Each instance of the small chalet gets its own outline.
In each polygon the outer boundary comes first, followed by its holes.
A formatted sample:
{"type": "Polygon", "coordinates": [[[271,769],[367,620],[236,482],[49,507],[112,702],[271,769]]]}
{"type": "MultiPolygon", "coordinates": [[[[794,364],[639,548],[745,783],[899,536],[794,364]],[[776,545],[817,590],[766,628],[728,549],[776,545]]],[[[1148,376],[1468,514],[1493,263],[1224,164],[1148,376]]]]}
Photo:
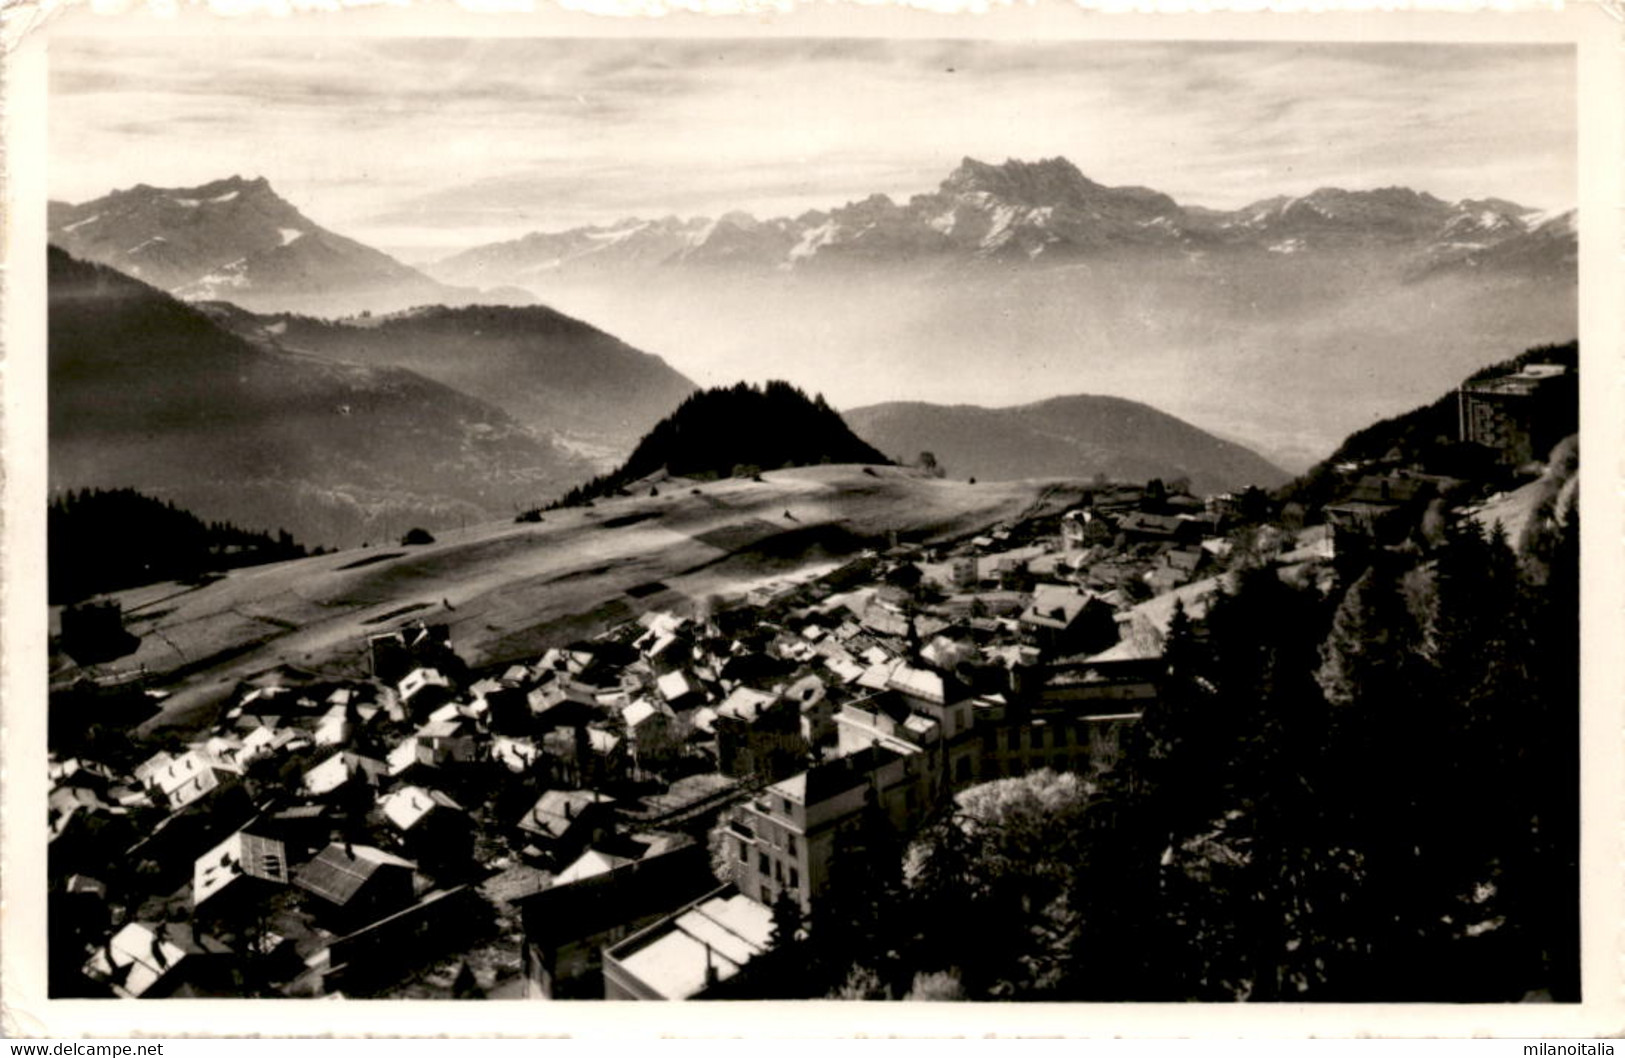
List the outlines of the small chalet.
{"type": "Polygon", "coordinates": [[[533,740],[500,736],[492,740],[490,747],[490,759],[494,762],[499,763],[514,774],[527,774],[533,770],[543,755],[542,748],[533,740]]]}
{"type": "Polygon", "coordinates": [[[530,841],[539,856],[557,865],[569,863],[587,846],[598,843],[614,832],[614,799],[588,790],[551,790],[541,796],[535,804],[518,822],[517,827],[530,841]]]}
{"type": "Polygon", "coordinates": [[[568,678],[558,677],[550,680],[530,692],[527,699],[530,712],[538,733],[586,724],[602,714],[592,693],[577,686],[568,678]]]}
{"type": "Polygon", "coordinates": [[[325,797],[355,785],[376,789],[390,773],[391,763],[345,751],[336,754],[304,773],[303,782],[305,791],[312,797],[325,797]]]}
{"type": "Polygon", "coordinates": [[[334,705],[311,724],[311,737],[313,744],[319,747],[337,746],[346,744],[351,736],[351,732],[346,707],[339,705],[334,705]]]}
{"type": "Polygon", "coordinates": [[[849,653],[841,652],[825,656],[825,666],[836,679],[842,684],[851,684],[862,676],[865,671],[865,666],[855,661],[849,653]]]}
{"type": "Polygon", "coordinates": [[[492,731],[511,734],[524,734],[530,729],[531,713],[527,694],[516,681],[512,681],[506,678],[502,680],[482,680],[471,687],[470,692],[476,706],[480,706],[492,731]]]}
{"type": "Polygon", "coordinates": [[[1205,562],[1208,552],[1201,547],[1182,547],[1164,551],[1159,557],[1157,565],[1144,575],[1144,580],[1155,594],[1162,594],[1190,581],[1205,562]]]}
{"type": "Polygon", "coordinates": [[[553,881],[554,886],[566,885],[604,875],[637,862],[634,859],[610,852],[589,848],[555,877],[553,881]]]}
{"type": "Polygon", "coordinates": [[[626,740],[613,732],[599,727],[591,727],[586,730],[586,747],[591,755],[587,761],[577,763],[585,765],[587,775],[595,785],[620,778],[626,769],[628,749],[626,740]]]}
{"type": "Polygon", "coordinates": [[[177,811],[203,799],[222,786],[232,784],[241,777],[241,768],[207,756],[195,749],[150,772],[149,783],[156,788],[158,798],[172,811],[177,811]]]}
{"type": "Polygon", "coordinates": [[[235,957],[228,946],[208,936],[197,934],[189,924],[131,922],[106,941],[84,965],[83,972],[91,979],[108,987],[117,997],[130,998],[205,997],[240,994],[240,984],[235,957]]]}
{"type": "Polygon", "coordinates": [[[770,694],[739,686],[718,708],[715,728],[718,756],[718,770],[723,774],[738,778],[750,776],[781,778],[805,755],[806,747],[801,735],[801,714],[798,702],[775,694],[770,694]]]}
{"type": "Polygon", "coordinates": [[[458,716],[452,718],[433,720],[420,728],[415,735],[420,748],[427,751],[429,762],[436,767],[474,762],[478,758],[479,739],[474,725],[465,718],[458,716]]]}
{"type": "Polygon", "coordinates": [[[1114,611],[1092,593],[1069,585],[1040,585],[1034,590],[1032,603],[1020,616],[1021,625],[1033,634],[1042,648],[1053,655],[1100,651],[1117,639],[1114,611]]]}
{"type": "Polygon", "coordinates": [[[640,766],[658,765],[670,759],[680,751],[681,741],[677,719],[669,706],[646,699],[639,699],[622,710],[622,718],[633,753],[640,766]]]}
{"type": "Polygon", "coordinates": [[[801,734],[809,745],[815,745],[834,738],[835,733],[834,716],[836,710],[835,703],[829,699],[828,685],[816,675],[809,674],[789,685],[783,692],[783,698],[795,703],[800,712],[801,734]]]}
{"type": "Polygon", "coordinates": [[[417,668],[407,674],[398,685],[399,700],[411,715],[421,717],[452,700],[456,692],[449,678],[434,668],[417,668]]]}
{"type": "Polygon", "coordinates": [[[278,755],[299,735],[295,730],[280,728],[273,724],[269,725],[261,723],[250,730],[242,739],[242,748],[237,759],[245,764],[259,758],[278,755]]]}
{"type": "Polygon", "coordinates": [[[473,827],[470,819],[458,803],[441,791],[408,785],[397,789],[380,799],[380,808],[404,850],[419,862],[440,867],[450,865],[465,866],[472,854],[473,827]]]}
{"type": "Polygon", "coordinates": [[[794,670],[794,664],[758,651],[747,651],[728,658],[718,670],[718,678],[724,689],[730,691],[741,686],[760,687],[769,686],[782,679],[794,670]]]}
{"type": "Polygon", "coordinates": [[[293,884],[314,897],[318,916],[346,928],[364,925],[411,904],[414,898],[413,879],[416,864],[374,847],[333,842],[295,874],[293,884]]]}
{"type": "Polygon", "coordinates": [[[657,681],[657,688],[664,701],[674,710],[680,713],[706,704],[706,697],[703,687],[685,671],[677,669],[660,676],[657,681]]]}
{"type": "Polygon", "coordinates": [[[1202,524],[1200,520],[1188,517],[1133,511],[1124,514],[1118,518],[1117,529],[1130,543],[1145,542],[1161,543],[1172,542],[1193,542],[1201,538],[1202,524]]]}
{"type": "Polygon", "coordinates": [[[192,899],[194,909],[219,914],[249,905],[289,885],[289,868],[284,844],[279,840],[239,831],[197,860],[194,867],[192,899]]]}
{"type": "Polygon", "coordinates": [[[675,617],[669,614],[644,614],[645,619],[652,616],[658,619],[646,625],[646,630],[633,644],[643,661],[658,673],[671,671],[679,667],[692,656],[694,643],[687,619],[675,617]]]}

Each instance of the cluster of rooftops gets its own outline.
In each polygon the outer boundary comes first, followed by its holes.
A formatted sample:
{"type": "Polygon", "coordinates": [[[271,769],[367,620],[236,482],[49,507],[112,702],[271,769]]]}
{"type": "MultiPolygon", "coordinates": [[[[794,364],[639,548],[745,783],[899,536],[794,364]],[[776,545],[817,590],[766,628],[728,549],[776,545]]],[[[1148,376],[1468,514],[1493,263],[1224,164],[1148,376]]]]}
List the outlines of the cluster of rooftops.
{"type": "MultiPolygon", "coordinates": [[[[885,761],[953,752],[955,785],[1042,766],[1090,767],[1090,747],[1064,738],[994,739],[993,731],[1057,724],[1058,711],[1131,720],[1155,690],[1144,691],[1176,598],[1195,614],[1222,583],[1224,500],[1144,510],[1131,490],[1114,490],[1047,527],[1009,526],[947,548],[906,545],[864,554],[818,582],[757,589],[752,604],[712,613],[649,612],[601,634],[485,671],[471,673],[453,651],[448,627],[416,623],[368,639],[368,675],[338,681],[278,670],[240,687],[213,725],[120,767],[82,755],[52,761],[52,869],[59,892],[105,908],[106,931],[84,935],[83,977],[120,996],[324,992],[349,980],[393,923],[449,913],[453,896],[488,893],[519,922],[527,900],[634,874],[703,850],[707,832],[741,816],[764,789],[812,809],[849,791],[885,761]],[[111,857],[155,866],[133,882],[104,866],[111,857]],[[265,970],[264,952],[279,952],[279,970],[265,970]]],[[[760,943],[767,891],[738,887],[709,897],[687,892],[681,927],[626,964],[694,980],[694,966],[677,953],[704,950],[712,968],[760,943]]],[[[1279,550],[1314,549],[1317,541],[1284,537],[1279,550]]],[[[801,872],[803,896],[817,873],[801,872]]]]}

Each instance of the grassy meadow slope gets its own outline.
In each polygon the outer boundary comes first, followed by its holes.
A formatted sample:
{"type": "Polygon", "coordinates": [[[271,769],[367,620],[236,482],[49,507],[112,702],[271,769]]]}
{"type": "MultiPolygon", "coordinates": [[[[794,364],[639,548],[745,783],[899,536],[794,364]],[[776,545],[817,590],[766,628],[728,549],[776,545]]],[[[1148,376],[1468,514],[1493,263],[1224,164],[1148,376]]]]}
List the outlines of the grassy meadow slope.
{"type": "MultiPolygon", "coordinates": [[[[732,479],[691,488],[673,480],[659,494],[599,502],[595,507],[549,513],[541,524],[496,523],[442,533],[436,543],[419,547],[360,549],[240,571],[199,589],[158,584],[120,594],[128,628],[144,638],[138,651],[116,663],[121,670],[145,666],[175,689],[153,724],[188,723],[219,701],[241,680],[283,664],[319,672],[355,674],[365,666],[364,637],[414,617],[450,624],[456,650],[474,666],[528,657],[598,631],[647,609],[695,607],[769,580],[827,569],[884,538],[889,529],[920,540],[956,537],[1036,508],[1058,510],[1077,499],[1082,486],[1030,481],[974,485],[933,479],[900,468],[837,465],[768,472],[761,483],[732,479]]],[[[76,674],[63,660],[52,682],[76,674]]]]}

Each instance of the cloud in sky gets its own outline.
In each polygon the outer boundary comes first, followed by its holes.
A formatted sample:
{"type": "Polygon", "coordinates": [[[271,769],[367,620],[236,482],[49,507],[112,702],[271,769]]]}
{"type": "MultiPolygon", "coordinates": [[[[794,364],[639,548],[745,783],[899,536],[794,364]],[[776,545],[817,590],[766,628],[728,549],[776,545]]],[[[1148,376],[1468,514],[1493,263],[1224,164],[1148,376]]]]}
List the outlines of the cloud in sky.
{"type": "Polygon", "coordinates": [[[1323,187],[1411,186],[1449,199],[1494,194],[1549,209],[1576,199],[1575,59],[1568,46],[1129,42],[999,42],[823,39],[707,40],[364,39],[242,36],[196,38],[61,38],[51,44],[50,136],[52,195],[75,202],[138,183],[187,186],[233,173],[260,175],[320,223],[381,246],[456,248],[522,233],[639,216],[713,214],[736,208],[772,216],[839,204],[878,191],[902,198],[932,189],[965,155],[990,160],[1066,156],[1097,181],[1152,186],[1185,203],[1222,207],[1323,187]]]}

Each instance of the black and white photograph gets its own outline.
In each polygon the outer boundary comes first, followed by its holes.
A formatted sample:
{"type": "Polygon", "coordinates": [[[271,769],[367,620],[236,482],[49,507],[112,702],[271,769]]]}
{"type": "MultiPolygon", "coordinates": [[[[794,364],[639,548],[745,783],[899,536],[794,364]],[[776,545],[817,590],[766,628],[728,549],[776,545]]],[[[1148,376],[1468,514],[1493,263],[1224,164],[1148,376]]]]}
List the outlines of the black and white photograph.
{"type": "Polygon", "coordinates": [[[1582,343],[1580,51],[1564,40],[1205,39],[937,35],[715,34],[697,20],[655,35],[348,35],[324,30],[52,33],[44,58],[43,275],[41,652],[29,662],[45,744],[27,748],[43,812],[7,815],[8,839],[41,830],[38,906],[48,1000],[328,999],[469,1001],[818,1000],[990,1004],[1581,1005],[1586,946],[1618,937],[1582,929],[1581,403],[1582,343]]]}

